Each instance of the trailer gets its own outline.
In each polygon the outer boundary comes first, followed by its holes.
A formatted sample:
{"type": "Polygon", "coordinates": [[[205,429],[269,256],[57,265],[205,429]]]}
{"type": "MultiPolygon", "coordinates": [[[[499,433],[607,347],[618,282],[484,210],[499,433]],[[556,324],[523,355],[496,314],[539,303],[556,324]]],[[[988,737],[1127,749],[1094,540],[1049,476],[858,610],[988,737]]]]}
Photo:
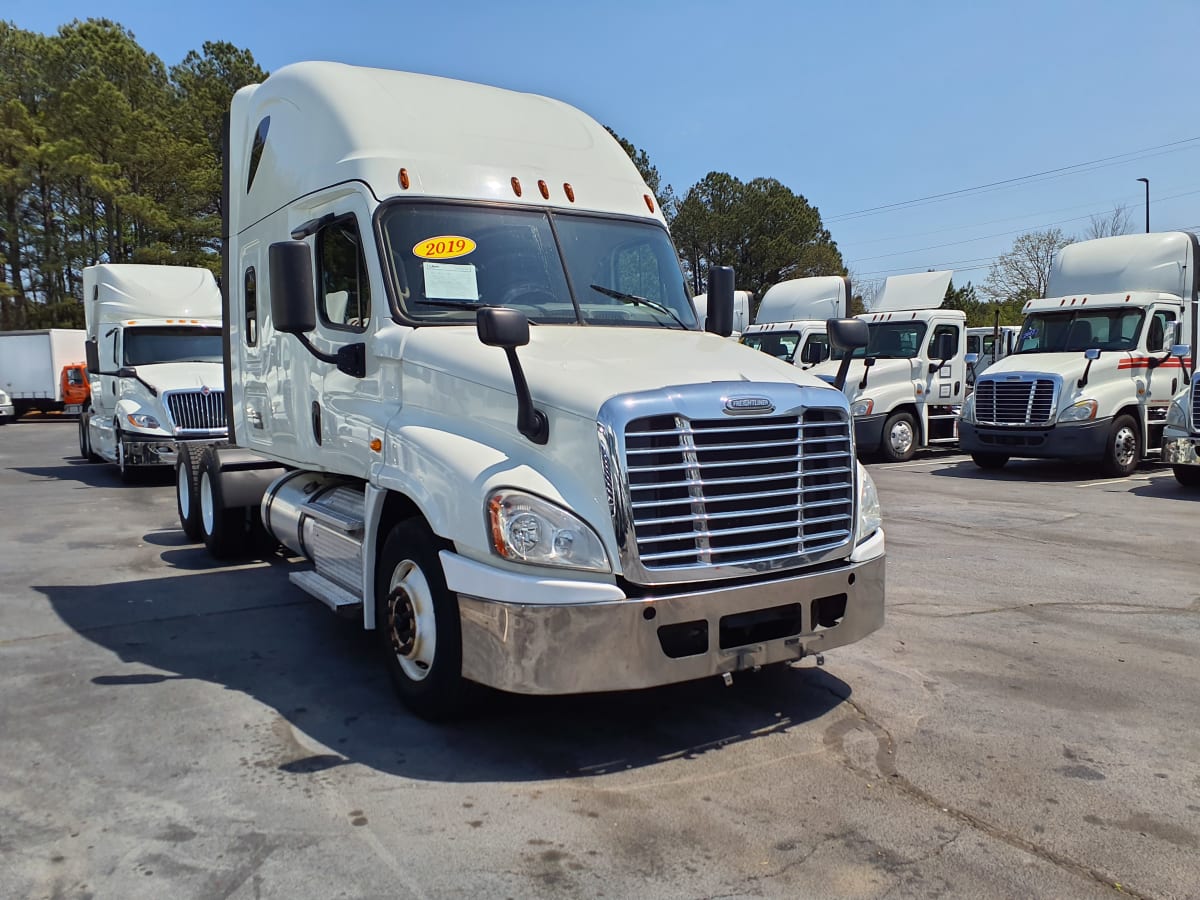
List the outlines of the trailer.
{"type": "Polygon", "coordinates": [[[9,396],[17,417],[34,410],[77,414],[81,411],[80,398],[69,394],[64,398],[63,368],[82,364],[84,357],[85,332],[79,328],[0,332],[0,388],[9,396]]]}

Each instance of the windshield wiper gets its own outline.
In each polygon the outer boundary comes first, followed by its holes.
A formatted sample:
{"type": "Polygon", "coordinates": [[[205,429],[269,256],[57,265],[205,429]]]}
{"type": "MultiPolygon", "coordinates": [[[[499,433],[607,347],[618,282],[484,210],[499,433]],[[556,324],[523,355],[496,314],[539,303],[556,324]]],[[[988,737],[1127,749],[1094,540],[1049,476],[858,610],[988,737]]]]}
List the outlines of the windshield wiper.
{"type": "MultiPolygon", "coordinates": [[[[493,304],[473,301],[460,301],[428,299],[416,301],[421,304],[450,309],[460,309],[474,311],[485,308],[493,308],[493,304]]],[[[527,321],[532,325],[540,324],[535,320],[527,316],[527,321]]]]}
{"type": "Polygon", "coordinates": [[[667,307],[654,301],[632,294],[619,291],[596,284],[590,284],[590,288],[614,299],[636,306],[645,306],[652,310],[668,316],[672,319],[684,330],[688,330],[688,326],[671,310],[667,307]]]}

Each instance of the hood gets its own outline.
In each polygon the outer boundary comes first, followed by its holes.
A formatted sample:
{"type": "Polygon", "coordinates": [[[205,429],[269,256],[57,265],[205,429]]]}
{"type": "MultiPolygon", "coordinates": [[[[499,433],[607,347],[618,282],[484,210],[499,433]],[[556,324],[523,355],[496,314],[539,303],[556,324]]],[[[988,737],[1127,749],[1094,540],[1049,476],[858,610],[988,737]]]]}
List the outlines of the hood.
{"type": "MultiPolygon", "coordinates": [[[[823,387],[824,383],[781,361],[738,343],[706,332],[585,326],[530,326],[530,343],[516,350],[534,399],[563,411],[594,418],[602,404],[615,395],[658,389],[675,385],[717,382],[783,383],[823,387]]],[[[423,327],[411,332],[402,352],[406,365],[422,367],[512,393],[512,379],[504,350],[481,344],[474,327],[423,327]]]]}
{"type": "MultiPolygon", "coordinates": [[[[1088,362],[1081,351],[1059,353],[1044,353],[1012,354],[989,365],[979,376],[979,380],[994,379],[1002,380],[1005,375],[1021,373],[1041,374],[1061,377],[1068,386],[1082,376],[1088,362]]],[[[1098,360],[1093,362],[1089,371],[1089,379],[1094,379],[1102,373],[1118,371],[1121,361],[1132,360],[1133,354],[1126,351],[1105,351],[1098,360]]]]}
{"type": "Polygon", "coordinates": [[[164,391],[198,389],[206,386],[214,390],[223,390],[224,380],[222,363],[208,363],[189,362],[185,363],[165,363],[137,366],[137,376],[158,390],[161,395],[164,391]]]}
{"type": "MultiPolygon", "coordinates": [[[[860,395],[869,395],[873,388],[885,383],[892,384],[901,381],[910,381],[914,378],[913,366],[919,359],[877,359],[871,368],[866,388],[860,392],[858,386],[862,380],[865,369],[864,360],[856,359],[851,361],[846,380],[844,391],[848,398],[854,399],[860,395]]],[[[829,360],[807,371],[830,384],[839,370],[841,361],[829,360]]]]}

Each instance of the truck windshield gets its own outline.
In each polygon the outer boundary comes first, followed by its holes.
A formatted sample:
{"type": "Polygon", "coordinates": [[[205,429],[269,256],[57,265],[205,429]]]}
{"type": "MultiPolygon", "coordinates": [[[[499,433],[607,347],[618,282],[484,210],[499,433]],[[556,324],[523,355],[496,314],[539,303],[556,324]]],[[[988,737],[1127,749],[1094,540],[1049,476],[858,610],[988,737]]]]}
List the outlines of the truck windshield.
{"type": "Polygon", "coordinates": [[[739,342],[788,362],[793,362],[800,337],[799,333],[794,331],[771,331],[762,332],[743,333],[739,342]]]}
{"type": "Polygon", "coordinates": [[[698,324],[674,249],[665,229],[653,223],[538,210],[485,207],[464,204],[394,203],[381,216],[386,262],[404,315],[425,323],[461,324],[475,321],[475,310],[484,306],[507,307],[523,311],[533,323],[581,324],[696,329],[698,324]]]}
{"type": "Polygon", "coordinates": [[[123,366],[142,366],[163,363],[186,362],[223,362],[221,332],[215,328],[183,327],[142,327],[126,329],[124,336],[123,366]]]}
{"type": "MultiPolygon", "coordinates": [[[[868,347],[856,349],[851,358],[858,359],[869,357],[880,359],[910,359],[918,356],[928,323],[910,320],[906,322],[874,323],[869,325],[868,347]]],[[[832,351],[832,359],[840,360],[845,353],[835,347],[832,351]]]]}
{"type": "Polygon", "coordinates": [[[1032,314],[1027,317],[1021,330],[1015,353],[1077,352],[1094,348],[1104,350],[1131,350],[1136,348],[1145,310],[1138,308],[1123,307],[1067,310],[1032,314]]]}

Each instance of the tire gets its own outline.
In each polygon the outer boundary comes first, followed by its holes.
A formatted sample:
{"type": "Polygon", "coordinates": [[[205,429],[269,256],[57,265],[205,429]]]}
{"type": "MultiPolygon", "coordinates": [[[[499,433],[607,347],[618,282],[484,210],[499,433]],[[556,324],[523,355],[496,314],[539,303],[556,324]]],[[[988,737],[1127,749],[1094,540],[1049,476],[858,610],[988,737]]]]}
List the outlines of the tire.
{"type": "Polygon", "coordinates": [[[210,555],[218,559],[228,559],[244,554],[249,548],[247,509],[240,507],[226,508],[221,497],[219,470],[215,454],[210,451],[204,453],[200,463],[196,496],[198,501],[200,525],[200,535],[210,555]]]}
{"type": "Polygon", "coordinates": [[[80,454],[83,459],[90,463],[103,462],[102,458],[93,451],[90,441],[90,416],[86,411],[80,414],[79,423],[79,432],[80,454]]]}
{"type": "Polygon", "coordinates": [[[917,429],[914,417],[909,412],[899,411],[889,416],[885,423],[880,444],[880,454],[886,462],[904,462],[910,460],[914,454],[917,442],[917,429]]]}
{"type": "Polygon", "coordinates": [[[1200,467],[1196,466],[1185,466],[1177,465],[1173,467],[1174,477],[1181,486],[1189,488],[1200,488],[1200,467]]]}
{"type": "Polygon", "coordinates": [[[203,533],[200,518],[199,495],[199,461],[203,452],[182,445],[177,458],[176,476],[177,513],[182,530],[191,543],[203,542],[203,533]]]}
{"type": "Polygon", "coordinates": [[[1009,456],[1003,454],[985,453],[973,453],[972,458],[973,462],[980,468],[990,470],[997,470],[1004,467],[1009,460],[1009,456]]]}
{"type": "Polygon", "coordinates": [[[1137,422],[1132,416],[1124,415],[1118,417],[1114,422],[1108,438],[1103,464],[1105,474],[1114,477],[1125,477],[1136,471],[1141,459],[1141,441],[1137,422]]]}
{"type": "Polygon", "coordinates": [[[456,598],[448,590],[438,555],[437,540],[421,520],[408,520],[393,527],[383,544],[376,571],[376,633],[393,686],[405,705],[423,719],[434,721],[449,719],[460,713],[466,703],[469,685],[462,676],[461,622],[456,598]]]}

